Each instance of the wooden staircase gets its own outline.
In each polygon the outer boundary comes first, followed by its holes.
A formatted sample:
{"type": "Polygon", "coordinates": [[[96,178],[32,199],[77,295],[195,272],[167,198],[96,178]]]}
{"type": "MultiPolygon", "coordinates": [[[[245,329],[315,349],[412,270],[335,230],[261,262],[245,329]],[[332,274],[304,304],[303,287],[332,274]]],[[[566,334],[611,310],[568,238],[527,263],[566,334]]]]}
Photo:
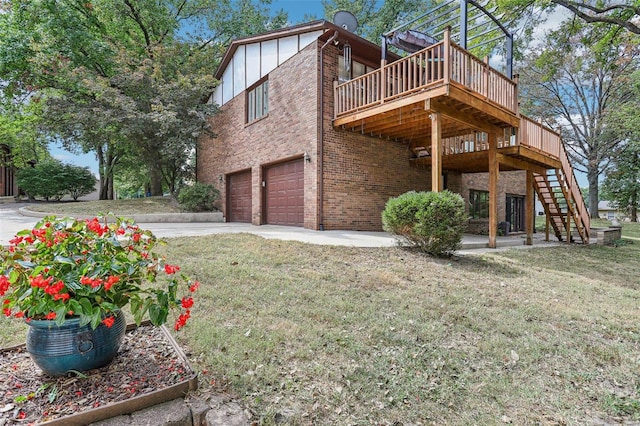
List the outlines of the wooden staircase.
{"type": "Polygon", "coordinates": [[[535,189],[544,208],[548,223],[553,230],[558,240],[570,242],[580,241],[587,245],[589,241],[589,218],[581,193],[578,198],[574,196],[575,188],[571,188],[570,183],[572,179],[568,179],[567,175],[573,176],[573,169],[567,171],[562,169],[549,169],[545,175],[534,174],[535,189]]]}

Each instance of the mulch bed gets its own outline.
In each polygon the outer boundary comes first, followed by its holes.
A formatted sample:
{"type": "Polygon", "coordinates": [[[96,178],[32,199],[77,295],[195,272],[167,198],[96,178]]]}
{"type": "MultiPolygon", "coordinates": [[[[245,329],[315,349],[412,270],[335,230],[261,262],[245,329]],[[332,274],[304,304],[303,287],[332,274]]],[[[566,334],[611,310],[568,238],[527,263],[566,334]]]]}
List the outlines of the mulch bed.
{"type": "Polygon", "coordinates": [[[122,401],[168,387],[187,380],[193,376],[193,372],[176,351],[160,328],[149,325],[143,325],[127,332],[117,356],[109,366],[79,374],[72,374],[62,377],[53,377],[45,375],[33,362],[23,346],[0,351],[0,425],[11,424],[35,424],[56,419],[122,401]]]}

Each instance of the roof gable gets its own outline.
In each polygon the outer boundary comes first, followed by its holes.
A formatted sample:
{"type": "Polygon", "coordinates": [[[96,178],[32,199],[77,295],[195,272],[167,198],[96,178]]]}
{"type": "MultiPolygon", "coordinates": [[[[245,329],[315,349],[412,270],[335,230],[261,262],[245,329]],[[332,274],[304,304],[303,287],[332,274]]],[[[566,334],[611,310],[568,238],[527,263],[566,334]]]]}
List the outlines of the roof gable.
{"type": "Polygon", "coordinates": [[[212,101],[219,105],[223,105],[257,82],[276,68],[306,47],[320,39],[325,40],[337,32],[341,41],[348,40],[358,46],[370,56],[380,58],[380,47],[336,25],[325,20],[319,20],[256,35],[234,40],[228,48],[219,67],[214,75],[221,82],[214,91],[212,101]]]}

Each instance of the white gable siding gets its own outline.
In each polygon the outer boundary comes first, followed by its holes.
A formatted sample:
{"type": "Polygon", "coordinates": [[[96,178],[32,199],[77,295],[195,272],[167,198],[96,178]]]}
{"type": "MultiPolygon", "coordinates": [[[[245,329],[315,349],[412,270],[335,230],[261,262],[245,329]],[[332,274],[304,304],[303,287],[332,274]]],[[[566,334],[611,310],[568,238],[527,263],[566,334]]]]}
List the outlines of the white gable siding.
{"type": "Polygon", "coordinates": [[[255,83],[317,39],[324,31],[315,31],[303,34],[285,37],[278,39],[244,45],[238,47],[223,73],[221,83],[216,87],[211,100],[219,105],[223,105],[255,83]]]}

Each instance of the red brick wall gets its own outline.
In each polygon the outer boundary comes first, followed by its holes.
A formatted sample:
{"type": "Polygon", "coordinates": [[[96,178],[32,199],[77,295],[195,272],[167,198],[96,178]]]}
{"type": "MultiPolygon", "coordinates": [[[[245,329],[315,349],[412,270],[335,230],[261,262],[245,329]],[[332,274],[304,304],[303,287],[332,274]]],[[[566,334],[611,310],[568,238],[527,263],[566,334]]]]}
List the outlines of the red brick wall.
{"type": "MultiPolygon", "coordinates": [[[[381,214],[388,199],[410,190],[429,190],[431,186],[430,170],[413,168],[409,164],[410,152],[405,144],[370,137],[344,130],[334,129],[331,123],[333,116],[333,81],[337,80],[338,50],[335,46],[331,45],[325,49],[324,110],[324,153],[323,224],[325,229],[348,229],[370,231],[378,231],[382,229],[381,214]]],[[[357,52],[353,51],[353,57],[357,60],[357,52]]]]}
{"type": "Polygon", "coordinates": [[[218,205],[226,216],[226,175],[248,169],[252,169],[252,224],[262,224],[262,170],[263,166],[302,156],[306,152],[311,156],[311,162],[305,164],[305,228],[316,228],[317,184],[316,176],[317,158],[317,45],[313,43],[274,70],[269,75],[269,112],[267,116],[251,124],[246,124],[245,113],[246,91],[237,96],[222,107],[220,112],[211,119],[212,129],[217,138],[204,137],[199,140],[197,156],[197,178],[200,182],[213,184],[220,190],[222,198],[218,205]]]}
{"type": "MultiPolygon", "coordinates": [[[[307,151],[312,161],[305,164],[305,228],[343,229],[378,231],[382,229],[381,214],[387,199],[410,190],[431,190],[431,169],[414,168],[409,165],[410,152],[405,144],[370,137],[333,127],[333,82],[337,80],[338,48],[330,43],[324,50],[323,143],[319,145],[317,124],[318,114],[317,83],[319,72],[318,55],[322,42],[312,44],[269,74],[269,115],[249,125],[245,124],[245,93],[241,94],[223,106],[220,113],[211,119],[217,138],[201,138],[198,144],[197,177],[200,182],[215,184],[222,196],[219,206],[226,216],[226,175],[250,169],[252,173],[252,224],[262,224],[262,167],[287,159],[300,158],[307,151]],[[320,222],[318,218],[320,179],[322,179],[322,212],[320,222]],[[318,153],[322,145],[323,171],[319,171],[318,153]]],[[[447,188],[461,194],[467,201],[469,189],[487,190],[488,186],[488,174],[447,173],[447,188]]],[[[524,194],[525,172],[502,172],[499,181],[499,220],[505,219],[505,193],[524,194]]],[[[479,225],[488,229],[488,220],[479,225]]],[[[353,52],[354,60],[358,52],[353,52]]]]}
{"type": "MultiPolygon", "coordinates": [[[[526,196],[526,171],[516,171],[504,172],[499,172],[497,202],[498,200],[498,222],[506,220],[506,194],[526,196]]],[[[488,173],[471,173],[462,175],[462,186],[460,194],[466,202],[466,212],[470,211],[468,202],[470,189],[488,191],[488,173]]],[[[488,233],[489,219],[475,219],[470,221],[468,228],[468,232],[473,233],[484,234],[488,233]]]]}

